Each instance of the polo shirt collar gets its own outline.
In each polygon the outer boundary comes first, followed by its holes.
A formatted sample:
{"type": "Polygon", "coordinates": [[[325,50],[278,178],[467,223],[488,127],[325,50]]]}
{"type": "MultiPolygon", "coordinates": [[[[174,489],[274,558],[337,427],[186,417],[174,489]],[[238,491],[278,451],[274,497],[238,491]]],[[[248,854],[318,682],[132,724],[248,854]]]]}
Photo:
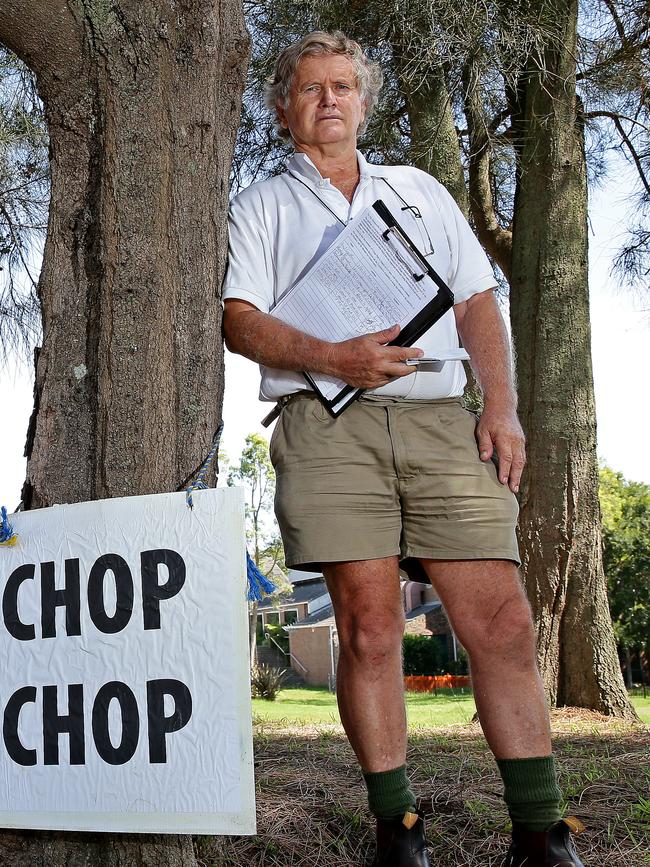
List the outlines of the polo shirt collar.
{"type": "MultiPolygon", "coordinates": [[[[318,184],[325,180],[310,158],[304,152],[295,152],[286,159],[287,170],[301,176],[304,179],[311,180],[313,183],[318,184]]],[[[356,152],[360,174],[360,182],[371,177],[385,177],[384,167],[368,163],[362,153],[358,149],[356,152]]]]}

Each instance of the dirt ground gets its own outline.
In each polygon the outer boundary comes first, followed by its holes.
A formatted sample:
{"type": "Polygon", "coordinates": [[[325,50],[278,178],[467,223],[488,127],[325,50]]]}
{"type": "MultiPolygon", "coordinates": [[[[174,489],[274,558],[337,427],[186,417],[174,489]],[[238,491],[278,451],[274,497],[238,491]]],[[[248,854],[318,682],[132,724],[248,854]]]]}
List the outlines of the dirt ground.
{"type": "MultiPolygon", "coordinates": [[[[310,865],[314,867],[357,867],[372,859],[374,827],[367,810],[364,785],[351,750],[340,726],[298,727],[266,723],[255,728],[255,761],[258,832],[254,837],[196,838],[197,856],[204,867],[227,865],[310,865]]],[[[576,843],[586,867],[650,867],[650,728],[612,720],[590,712],[563,710],[552,713],[554,740],[566,802],[566,815],[577,815],[588,828],[576,843]]],[[[426,815],[432,864],[438,867],[500,867],[509,843],[509,823],[501,796],[501,785],[496,766],[484,742],[478,723],[441,729],[420,730],[411,737],[408,758],[410,775],[422,810],[426,815]]]]}

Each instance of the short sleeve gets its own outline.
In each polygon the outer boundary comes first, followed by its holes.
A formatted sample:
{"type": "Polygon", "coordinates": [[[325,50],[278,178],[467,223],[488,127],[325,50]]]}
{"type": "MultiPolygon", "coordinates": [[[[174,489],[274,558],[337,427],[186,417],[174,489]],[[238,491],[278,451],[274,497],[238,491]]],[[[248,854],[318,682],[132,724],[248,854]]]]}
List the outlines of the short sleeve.
{"type": "Polygon", "coordinates": [[[437,182],[437,190],[451,253],[448,280],[449,286],[454,295],[455,304],[468,300],[471,296],[495,287],[498,285],[493,269],[487,256],[469,224],[453,197],[443,185],[437,182]]]}
{"type": "Polygon", "coordinates": [[[231,202],[228,219],[229,235],[228,264],[223,286],[222,300],[235,299],[247,301],[263,312],[268,312],[274,302],[273,271],[268,234],[265,230],[262,212],[262,204],[258,196],[248,191],[244,191],[231,202]]]}

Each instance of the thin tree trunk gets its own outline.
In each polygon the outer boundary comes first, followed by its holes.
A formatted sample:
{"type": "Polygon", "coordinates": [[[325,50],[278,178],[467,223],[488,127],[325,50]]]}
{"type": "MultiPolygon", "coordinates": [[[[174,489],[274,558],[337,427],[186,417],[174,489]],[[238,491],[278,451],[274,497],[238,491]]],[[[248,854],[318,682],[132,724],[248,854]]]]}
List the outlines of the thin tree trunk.
{"type": "Polygon", "coordinates": [[[417,85],[407,86],[406,96],[411,132],[411,158],[412,164],[431,174],[448,189],[465,215],[469,212],[468,196],[464,178],[457,132],[455,126],[443,66],[427,67],[417,85]]]}
{"type": "MultiPolygon", "coordinates": [[[[257,624],[258,602],[253,602],[249,604],[249,634],[250,662],[251,668],[257,665],[257,624]]],[[[253,521],[254,557],[255,565],[260,569],[259,524],[259,513],[261,506],[261,502],[255,508],[254,497],[252,493],[251,510],[253,521]]]]}
{"type": "Polygon", "coordinates": [[[423,54],[420,46],[410,43],[401,46],[397,35],[393,47],[393,55],[406,105],[410,128],[410,141],[409,156],[411,164],[432,175],[448,189],[465,215],[469,213],[468,195],[463,172],[459,142],[453,116],[450,97],[442,64],[423,63],[420,58],[423,54]]]}
{"type": "Polygon", "coordinates": [[[632,659],[630,649],[626,644],[624,648],[626,667],[626,685],[629,690],[633,687],[632,666],[632,659]]]}
{"type": "Polygon", "coordinates": [[[257,626],[258,604],[255,600],[254,602],[249,603],[249,639],[250,661],[251,669],[257,664],[257,626]]]}
{"type": "MultiPolygon", "coordinates": [[[[393,44],[393,56],[406,105],[410,128],[410,141],[409,156],[411,164],[432,175],[449,190],[464,215],[469,218],[470,203],[464,176],[459,139],[454,121],[450,97],[443,66],[424,63],[419,58],[425,53],[410,42],[406,45],[401,44],[399,35],[395,35],[393,44]]],[[[464,398],[464,404],[478,412],[483,408],[482,394],[469,363],[463,363],[467,379],[464,398]]]]}
{"type": "MultiPolygon", "coordinates": [[[[223,366],[218,295],[227,250],[226,219],[228,176],[249,44],[238,0],[185,0],[181,4],[152,0],[74,0],[53,4],[44,0],[5,0],[0,25],[0,39],[35,71],[49,129],[52,186],[47,239],[39,287],[43,313],[43,346],[38,354],[34,408],[28,436],[28,464],[23,499],[26,510],[60,503],[173,490],[198,466],[209,447],[220,416],[223,385],[223,366]]],[[[0,861],[9,867],[100,864],[104,867],[192,867],[197,863],[190,837],[26,832],[0,836],[0,861]]]]}
{"type": "MultiPolygon", "coordinates": [[[[521,417],[527,437],[529,464],[522,486],[520,530],[526,585],[537,623],[541,671],[551,704],[581,706],[619,716],[634,717],[622,680],[610,618],[602,565],[595,414],[591,354],[587,262],[587,185],[583,130],[575,90],[575,56],[578,1],[557,3],[552,20],[558,29],[555,44],[547,46],[542,57],[532,59],[521,80],[514,129],[519,130],[510,310],[517,360],[521,417]]],[[[548,7],[539,0],[540,14],[548,14],[548,7]]]]}
{"type": "Polygon", "coordinates": [[[490,128],[483,103],[480,56],[472,56],[466,61],[463,72],[464,106],[468,129],[469,149],[468,177],[469,181],[469,206],[478,237],[485,249],[498,265],[506,279],[510,282],[512,246],[512,230],[500,224],[495,204],[493,191],[492,156],[492,144],[489,137],[496,131],[490,128]]]}

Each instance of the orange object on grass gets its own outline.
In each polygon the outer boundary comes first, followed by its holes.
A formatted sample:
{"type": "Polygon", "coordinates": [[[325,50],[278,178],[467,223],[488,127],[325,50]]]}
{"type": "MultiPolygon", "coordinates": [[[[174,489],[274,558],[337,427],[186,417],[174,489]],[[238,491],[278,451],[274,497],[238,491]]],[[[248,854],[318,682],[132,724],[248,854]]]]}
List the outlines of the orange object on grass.
{"type": "Polygon", "coordinates": [[[458,675],[444,674],[446,675],[428,676],[421,675],[415,676],[404,676],[404,690],[416,692],[435,692],[440,689],[446,689],[469,688],[471,685],[469,676],[465,675],[458,675]]]}

